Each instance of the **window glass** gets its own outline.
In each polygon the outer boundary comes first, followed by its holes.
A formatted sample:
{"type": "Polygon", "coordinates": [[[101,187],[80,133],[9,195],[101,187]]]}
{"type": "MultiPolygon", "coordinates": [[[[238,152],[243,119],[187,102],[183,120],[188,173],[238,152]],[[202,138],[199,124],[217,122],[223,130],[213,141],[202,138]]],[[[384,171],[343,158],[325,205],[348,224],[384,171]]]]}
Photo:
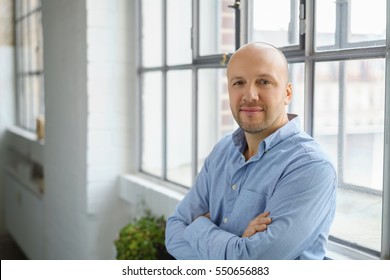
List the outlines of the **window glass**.
{"type": "Polygon", "coordinates": [[[384,59],[368,59],[330,62],[321,62],[316,64],[315,79],[314,137],[320,142],[332,159],[337,169],[339,182],[336,218],[330,234],[334,236],[362,246],[380,251],[381,219],[381,194],[383,183],[383,154],[384,122],[384,72],[385,64],[384,59]]]}
{"type": "Polygon", "coordinates": [[[199,52],[201,56],[208,55],[233,52],[235,47],[235,33],[234,10],[228,7],[233,1],[221,0],[212,1],[208,0],[201,0],[199,3],[199,31],[200,35],[199,42],[199,52]]]}
{"type": "Polygon", "coordinates": [[[213,147],[221,137],[228,133],[230,133],[237,127],[231,114],[226,82],[226,69],[201,69],[198,73],[198,149],[198,172],[201,168],[205,159],[211,151],[213,147]]]}
{"type": "Polygon", "coordinates": [[[162,1],[148,0],[142,0],[142,41],[142,65],[145,67],[161,66],[163,62],[162,59],[162,18],[162,1]]]}
{"type": "Polygon", "coordinates": [[[292,99],[288,107],[288,112],[290,113],[297,114],[300,118],[302,129],[304,126],[304,102],[305,98],[304,87],[304,63],[293,63],[289,64],[289,68],[290,80],[292,84],[293,93],[292,95],[292,99]]]}
{"type": "Polygon", "coordinates": [[[369,2],[369,9],[366,1],[354,0],[336,0],[326,0],[324,1],[316,1],[316,25],[316,45],[318,49],[334,49],[351,48],[373,46],[384,45],[386,33],[386,0],[374,0],[369,2]]]}
{"type": "Polygon", "coordinates": [[[315,38],[317,46],[331,46],[335,45],[336,20],[336,4],[334,0],[331,1],[327,0],[315,1],[316,8],[315,17],[315,21],[316,34],[315,38]]]}
{"type": "Polygon", "coordinates": [[[345,131],[346,137],[345,142],[344,179],[345,183],[359,186],[363,186],[377,190],[382,190],[383,176],[384,115],[385,93],[385,63],[384,59],[373,59],[369,60],[352,60],[347,62],[345,66],[346,75],[345,110],[344,114],[345,120],[345,131]]]}
{"type": "Polygon", "coordinates": [[[30,35],[29,46],[29,51],[28,49],[29,55],[27,55],[31,58],[30,65],[31,72],[32,71],[36,71],[41,69],[38,69],[38,58],[37,53],[39,49],[39,42],[40,44],[38,37],[41,33],[38,28],[39,23],[40,19],[40,15],[37,13],[33,13],[29,18],[29,22],[31,30],[32,31],[30,35]]]}
{"type": "Polygon", "coordinates": [[[168,180],[187,186],[192,185],[192,173],[191,164],[192,160],[191,156],[192,148],[192,87],[192,74],[190,70],[175,70],[167,72],[167,176],[168,180]]]}
{"type": "Polygon", "coordinates": [[[36,119],[44,115],[44,104],[43,75],[43,45],[41,1],[37,0],[25,1],[27,0],[19,0],[15,2],[15,31],[16,53],[17,97],[17,121],[19,126],[29,130],[34,131],[36,127],[36,119]]]}
{"type": "Polygon", "coordinates": [[[167,0],[167,65],[182,64],[186,64],[191,63],[192,59],[191,44],[191,38],[192,16],[191,12],[192,2],[191,0],[167,0]]]}
{"type": "Polygon", "coordinates": [[[142,87],[143,89],[142,100],[142,161],[141,166],[142,170],[151,174],[158,176],[163,176],[163,171],[162,165],[163,161],[163,137],[162,104],[163,96],[162,87],[163,89],[162,80],[162,76],[161,72],[145,72],[142,77],[142,87]]]}
{"type": "Polygon", "coordinates": [[[351,18],[351,28],[349,36],[349,42],[357,42],[372,41],[381,40],[381,43],[371,43],[374,45],[379,44],[384,46],[384,42],[386,35],[386,0],[369,0],[369,9],[367,1],[355,0],[350,0],[350,4],[351,10],[350,14],[351,18]]]}
{"type": "Polygon", "coordinates": [[[29,28],[29,17],[22,19],[20,23],[22,27],[21,29],[22,33],[22,42],[21,40],[22,46],[22,58],[21,56],[22,62],[22,69],[19,70],[25,74],[27,74],[30,70],[30,61],[31,59],[29,55],[30,53],[30,45],[29,47],[30,41],[30,34],[31,32],[29,28]]]}
{"type": "Polygon", "coordinates": [[[299,1],[294,1],[276,0],[270,1],[256,0],[252,0],[252,5],[253,9],[250,11],[251,15],[249,31],[250,37],[250,41],[261,41],[269,43],[279,47],[295,45],[299,45],[299,1]]]}

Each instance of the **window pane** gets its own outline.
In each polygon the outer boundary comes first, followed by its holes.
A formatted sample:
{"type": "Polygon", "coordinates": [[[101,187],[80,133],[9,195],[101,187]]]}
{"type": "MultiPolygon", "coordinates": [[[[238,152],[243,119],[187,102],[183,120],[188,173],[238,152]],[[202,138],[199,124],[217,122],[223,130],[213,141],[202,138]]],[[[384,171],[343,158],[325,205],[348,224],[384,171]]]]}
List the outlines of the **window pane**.
{"type": "Polygon", "coordinates": [[[253,9],[252,10],[250,26],[250,41],[261,41],[273,44],[278,47],[295,45],[299,45],[299,1],[273,0],[275,1],[252,0],[253,9]],[[278,11],[276,16],[274,11],[278,11]]]}
{"type": "Polygon", "coordinates": [[[206,0],[201,0],[199,5],[200,7],[199,18],[200,16],[199,25],[200,34],[199,51],[201,56],[208,55],[233,52],[235,48],[235,33],[234,14],[234,10],[228,7],[232,2],[231,0],[218,0],[214,1],[206,0]]]}
{"type": "Polygon", "coordinates": [[[33,114],[32,118],[34,122],[36,121],[36,117],[43,114],[43,101],[43,91],[41,77],[40,75],[35,75],[31,77],[31,82],[32,96],[33,94],[32,100],[33,114]]]}
{"type": "Polygon", "coordinates": [[[17,107],[18,125],[29,130],[34,131],[36,127],[36,120],[38,116],[43,116],[44,112],[44,107],[43,96],[44,92],[43,87],[43,58],[41,9],[39,0],[21,0],[15,2],[15,12],[16,16],[15,27],[16,49],[16,72],[18,76],[17,87],[17,107]]]}
{"type": "Polygon", "coordinates": [[[330,1],[328,0],[323,0],[319,1],[316,1],[315,21],[316,34],[316,38],[315,36],[317,46],[331,46],[335,45],[336,20],[336,5],[335,0],[330,1]]]}
{"type": "Polygon", "coordinates": [[[22,24],[18,23],[15,27],[16,32],[15,36],[16,42],[16,54],[17,58],[16,65],[17,70],[16,68],[18,74],[23,71],[23,61],[22,57],[24,53],[23,52],[22,31],[22,24]]]}
{"type": "Polygon", "coordinates": [[[22,34],[22,67],[21,72],[26,73],[30,71],[30,61],[31,59],[29,51],[30,38],[30,31],[28,23],[29,22],[28,18],[24,18],[20,23],[22,26],[22,30],[21,28],[22,34]]]}
{"type": "Polygon", "coordinates": [[[162,1],[150,0],[142,0],[142,63],[144,67],[162,66],[162,1]]]}
{"type": "MultiPolygon", "coordinates": [[[[351,6],[351,27],[349,39],[349,42],[359,42],[375,40],[385,40],[386,32],[386,0],[369,0],[369,9],[367,1],[355,0],[351,0],[350,4],[351,6]]],[[[383,45],[385,42],[380,43],[383,45]]]]}
{"type": "Polygon", "coordinates": [[[336,0],[327,0],[325,1],[316,1],[316,46],[325,49],[335,49],[370,46],[384,45],[386,33],[386,0],[374,0],[369,2],[369,9],[366,1],[356,0],[336,0]]]}
{"type": "Polygon", "coordinates": [[[182,64],[186,64],[191,63],[192,59],[191,44],[191,38],[192,16],[191,12],[192,2],[191,0],[167,0],[167,62],[169,65],[182,64]]]}
{"type": "Polygon", "coordinates": [[[34,33],[36,37],[35,53],[36,57],[36,61],[37,65],[36,64],[36,69],[42,71],[43,69],[43,39],[42,20],[42,14],[41,12],[37,12],[36,17],[36,24],[35,28],[34,33]]]}
{"type": "Polygon", "coordinates": [[[383,184],[383,149],[384,127],[384,82],[385,64],[384,59],[374,59],[370,60],[355,60],[335,62],[316,63],[314,136],[331,156],[337,168],[339,179],[339,186],[336,218],[331,231],[332,235],[371,249],[380,250],[381,222],[381,192],[383,184]]]}
{"type": "Polygon", "coordinates": [[[384,117],[385,91],[385,64],[384,59],[374,59],[370,60],[364,60],[348,61],[345,66],[346,75],[345,120],[346,145],[344,167],[344,179],[345,183],[361,186],[365,186],[377,190],[382,190],[383,178],[383,161],[384,117]]]}
{"type": "Polygon", "coordinates": [[[216,143],[225,133],[233,131],[235,127],[231,116],[226,83],[226,69],[201,69],[198,73],[198,171],[200,171],[205,159],[211,151],[213,147],[216,143]]]}
{"type": "Polygon", "coordinates": [[[39,8],[41,5],[39,0],[29,0],[30,10],[33,10],[39,8]]]}
{"type": "Polygon", "coordinates": [[[192,105],[192,86],[191,88],[192,75],[190,70],[179,70],[175,71],[169,71],[167,74],[167,176],[169,180],[189,187],[192,183],[191,161],[192,134],[192,105]]]}
{"type": "Polygon", "coordinates": [[[290,80],[292,84],[293,92],[292,99],[288,107],[288,112],[290,113],[297,114],[300,118],[302,129],[304,126],[304,96],[304,72],[305,74],[304,67],[304,63],[294,63],[289,65],[290,80]]]}
{"type": "Polygon", "coordinates": [[[30,71],[34,71],[38,70],[38,59],[37,55],[38,45],[38,35],[40,35],[38,32],[38,23],[39,17],[38,13],[34,13],[29,17],[30,31],[30,36],[28,52],[31,59],[30,64],[30,71]]]}
{"type": "Polygon", "coordinates": [[[148,72],[143,74],[143,81],[142,86],[143,90],[142,97],[142,158],[141,169],[144,171],[161,177],[163,173],[162,168],[162,145],[163,141],[162,124],[162,76],[161,72],[148,72]]]}

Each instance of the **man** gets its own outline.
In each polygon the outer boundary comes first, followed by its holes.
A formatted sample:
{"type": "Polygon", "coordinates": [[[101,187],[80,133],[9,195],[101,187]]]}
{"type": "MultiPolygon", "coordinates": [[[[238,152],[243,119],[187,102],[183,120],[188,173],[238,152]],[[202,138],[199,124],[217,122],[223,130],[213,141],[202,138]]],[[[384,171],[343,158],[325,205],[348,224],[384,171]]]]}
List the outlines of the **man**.
{"type": "Polygon", "coordinates": [[[228,64],[227,73],[229,97],[232,114],[240,127],[231,135],[220,140],[207,158],[201,171],[196,178],[194,185],[167,221],[166,238],[166,246],[171,255],[178,259],[324,259],[328,233],[335,214],[335,203],[337,182],[335,170],[316,142],[312,138],[299,128],[299,121],[297,116],[287,114],[286,108],[292,97],[292,86],[289,81],[287,61],[283,54],[273,46],[263,43],[251,43],[242,47],[233,54],[228,64]]]}

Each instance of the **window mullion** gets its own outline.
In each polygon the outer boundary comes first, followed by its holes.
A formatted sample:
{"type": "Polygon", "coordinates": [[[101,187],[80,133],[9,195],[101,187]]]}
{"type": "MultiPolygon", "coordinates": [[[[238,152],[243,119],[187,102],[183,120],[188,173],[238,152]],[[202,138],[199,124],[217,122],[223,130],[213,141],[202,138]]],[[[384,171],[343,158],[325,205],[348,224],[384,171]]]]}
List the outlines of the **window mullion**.
{"type": "Polygon", "coordinates": [[[339,120],[338,127],[338,133],[339,137],[338,141],[337,154],[338,158],[337,162],[337,166],[339,185],[343,185],[345,180],[344,179],[344,169],[345,147],[346,140],[345,117],[345,98],[346,92],[345,79],[346,81],[345,61],[339,61],[339,84],[338,89],[339,93],[338,122],[339,120]]]}
{"type": "MultiPolygon", "coordinates": [[[[387,42],[386,47],[386,53],[385,98],[385,112],[384,135],[384,152],[383,175],[382,210],[382,225],[381,248],[381,259],[390,259],[390,176],[389,172],[390,168],[390,74],[390,28],[387,28],[386,33],[387,42]]],[[[390,1],[388,0],[387,3],[387,27],[390,23],[390,1]]]]}
{"type": "Polygon", "coordinates": [[[199,32],[200,28],[199,21],[200,23],[200,18],[199,9],[200,11],[199,4],[199,0],[193,0],[192,3],[192,21],[191,36],[191,40],[192,56],[193,62],[199,59],[200,55],[199,51],[200,31],[199,32]]]}
{"type": "Polygon", "coordinates": [[[192,162],[191,166],[192,170],[191,174],[192,176],[192,183],[194,179],[198,172],[198,112],[199,114],[198,103],[198,70],[194,68],[193,67],[192,74],[192,128],[192,162]]]}
{"type": "Polygon", "coordinates": [[[240,33],[240,44],[242,45],[248,42],[249,42],[249,30],[250,26],[253,26],[253,19],[250,15],[250,11],[251,11],[253,7],[251,7],[253,1],[249,0],[243,0],[241,1],[240,2],[240,27],[239,25],[240,33]]]}
{"type": "Polygon", "coordinates": [[[315,62],[312,56],[314,55],[314,36],[315,30],[314,26],[315,20],[315,5],[314,1],[307,1],[305,4],[305,30],[304,37],[303,41],[305,42],[304,48],[305,48],[305,86],[304,92],[305,96],[304,113],[304,129],[308,134],[313,135],[313,129],[314,107],[314,80],[315,62]]]}
{"type": "Polygon", "coordinates": [[[163,0],[162,9],[162,63],[163,67],[162,76],[162,108],[162,139],[162,176],[164,180],[167,180],[168,161],[167,154],[167,150],[168,140],[167,142],[168,134],[167,130],[168,126],[167,123],[168,119],[167,114],[167,59],[167,0],[163,0]]]}
{"type": "Polygon", "coordinates": [[[234,9],[235,15],[235,49],[237,50],[241,45],[241,28],[240,30],[241,22],[241,5],[240,1],[234,1],[234,3],[228,7],[234,9]]]}
{"type": "Polygon", "coordinates": [[[336,47],[341,49],[345,48],[348,44],[349,33],[350,25],[350,1],[348,0],[337,0],[336,3],[336,24],[335,41],[335,45],[336,47]]]}

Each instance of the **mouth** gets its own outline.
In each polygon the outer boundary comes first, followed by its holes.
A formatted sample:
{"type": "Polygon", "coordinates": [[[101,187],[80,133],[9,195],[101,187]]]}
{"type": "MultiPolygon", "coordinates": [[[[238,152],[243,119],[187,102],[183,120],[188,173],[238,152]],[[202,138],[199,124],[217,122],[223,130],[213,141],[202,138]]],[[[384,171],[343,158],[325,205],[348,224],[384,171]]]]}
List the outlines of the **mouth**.
{"type": "Polygon", "coordinates": [[[265,110],[261,107],[241,107],[240,110],[240,112],[251,114],[262,112],[265,110]]]}

